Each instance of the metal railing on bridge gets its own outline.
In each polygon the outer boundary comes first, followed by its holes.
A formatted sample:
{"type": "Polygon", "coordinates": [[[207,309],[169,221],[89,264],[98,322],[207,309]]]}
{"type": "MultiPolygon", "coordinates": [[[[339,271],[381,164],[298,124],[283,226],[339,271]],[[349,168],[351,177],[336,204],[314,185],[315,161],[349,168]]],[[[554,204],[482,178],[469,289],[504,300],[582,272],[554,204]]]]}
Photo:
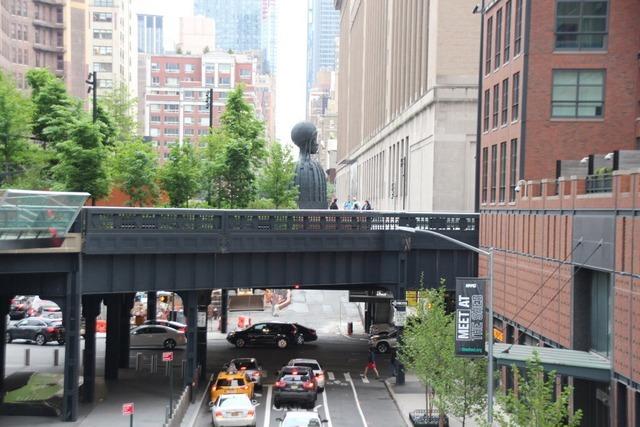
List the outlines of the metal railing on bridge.
{"type": "Polygon", "coordinates": [[[106,232],[220,233],[313,232],[327,232],[336,231],[353,232],[386,231],[394,230],[400,226],[439,231],[456,231],[477,232],[479,215],[471,213],[424,213],[365,211],[307,210],[220,210],[188,209],[124,208],[88,207],[83,209],[80,219],[83,233],[106,232]]]}

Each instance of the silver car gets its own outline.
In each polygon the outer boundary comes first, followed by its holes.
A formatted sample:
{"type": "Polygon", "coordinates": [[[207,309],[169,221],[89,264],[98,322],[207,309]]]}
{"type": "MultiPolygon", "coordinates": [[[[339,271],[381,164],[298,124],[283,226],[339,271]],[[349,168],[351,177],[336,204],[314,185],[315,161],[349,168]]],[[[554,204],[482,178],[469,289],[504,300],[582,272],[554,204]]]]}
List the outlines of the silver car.
{"type": "Polygon", "coordinates": [[[261,367],[258,362],[255,358],[237,358],[232,360],[228,364],[223,365],[223,369],[229,372],[245,371],[247,375],[254,384],[257,389],[261,389],[263,381],[264,373],[261,367]]]}
{"type": "Polygon", "coordinates": [[[160,325],[142,325],[131,330],[130,335],[130,347],[150,347],[157,348],[172,349],[178,346],[184,346],[186,343],[186,339],[185,334],[172,328],[160,325]]]}
{"type": "Polygon", "coordinates": [[[287,364],[287,366],[306,367],[310,368],[315,376],[319,391],[323,391],[325,386],[325,373],[318,361],[314,359],[297,358],[290,360],[287,364]]]}
{"type": "Polygon", "coordinates": [[[211,406],[213,425],[217,427],[256,426],[256,407],[259,403],[248,398],[246,394],[224,394],[219,397],[211,406]]]}
{"type": "Polygon", "coordinates": [[[398,331],[394,331],[387,334],[375,335],[371,336],[369,342],[369,346],[374,349],[378,352],[383,354],[388,352],[392,348],[397,348],[398,346],[397,337],[398,339],[398,331]]]}

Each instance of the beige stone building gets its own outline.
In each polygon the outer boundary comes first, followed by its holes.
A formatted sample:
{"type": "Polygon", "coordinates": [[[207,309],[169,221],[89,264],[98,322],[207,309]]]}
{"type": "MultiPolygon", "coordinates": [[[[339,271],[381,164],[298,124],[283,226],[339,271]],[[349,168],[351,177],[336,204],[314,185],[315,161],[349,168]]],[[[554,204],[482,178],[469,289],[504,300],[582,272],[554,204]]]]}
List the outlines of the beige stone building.
{"type": "Polygon", "coordinates": [[[1,0],[0,5],[0,19],[2,23],[0,33],[0,69],[14,77],[18,87],[26,88],[25,74],[30,68],[39,67],[47,68],[64,80],[71,93],[78,97],[84,98],[86,94],[85,80],[87,71],[86,46],[86,20],[88,0],[1,0]]]}
{"type": "Polygon", "coordinates": [[[176,47],[186,54],[192,54],[197,55],[209,51],[215,50],[215,23],[212,19],[198,14],[198,16],[179,17],[179,26],[178,43],[176,47]]]}
{"type": "Polygon", "coordinates": [[[369,200],[375,209],[427,211],[472,211],[474,207],[476,119],[480,17],[472,13],[476,0],[335,0],[335,7],[341,12],[340,46],[338,66],[338,126],[336,192],[340,204],[352,195],[361,200],[369,200]]]}
{"type": "Polygon", "coordinates": [[[138,74],[137,51],[137,18],[132,7],[132,0],[91,0],[88,19],[89,23],[88,46],[87,45],[90,71],[97,71],[98,94],[103,94],[119,84],[124,84],[128,87],[132,97],[137,97],[138,74]]]}

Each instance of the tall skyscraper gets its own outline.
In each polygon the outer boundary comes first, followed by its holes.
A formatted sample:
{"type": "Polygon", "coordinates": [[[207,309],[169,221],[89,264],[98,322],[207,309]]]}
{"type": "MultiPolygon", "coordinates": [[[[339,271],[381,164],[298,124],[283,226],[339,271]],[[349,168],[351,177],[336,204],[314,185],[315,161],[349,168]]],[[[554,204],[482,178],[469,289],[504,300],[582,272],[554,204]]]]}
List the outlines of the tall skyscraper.
{"type": "Polygon", "coordinates": [[[26,88],[25,74],[30,68],[37,67],[47,68],[65,81],[70,92],[75,96],[82,97],[86,96],[86,87],[85,83],[87,64],[85,52],[86,44],[86,10],[88,1],[58,2],[15,0],[16,1],[1,1],[0,16],[3,25],[0,34],[0,69],[14,77],[18,87],[26,88]]]}
{"type": "Polygon", "coordinates": [[[163,16],[143,14],[137,14],[138,24],[138,53],[155,54],[160,54],[164,53],[163,39],[164,35],[163,28],[164,27],[163,16]]]}
{"type": "Polygon", "coordinates": [[[275,75],[277,68],[277,12],[277,4],[276,0],[262,0],[262,6],[261,25],[262,27],[261,40],[264,60],[263,71],[270,74],[275,75]]]}
{"type": "Polygon", "coordinates": [[[331,70],[335,70],[336,66],[336,39],[339,35],[340,29],[340,12],[334,8],[334,0],[309,0],[309,13],[310,19],[308,28],[307,73],[307,89],[310,90],[316,77],[316,73],[321,69],[331,70]]]}
{"type": "Polygon", "coordinates": [[[90,46],[88,50],[89,54],[89,70],[97,72],[99,93],[103,93],[120,84],[124,84],[129,88],[131,96],[137,96],[137,54],[135,46],[136,37],[135,32],[136,28],[132,5],[132,0],[103,0],[99,1],[92,1],[89,6],[90,46]]]}
{"type": "Polygon", "coordinates": [[[262,34],[262,0],[194,0],[194,15],[204,15],[214,20],[216,29],[216,48],[223,50],[231,50],[235,52],[255,51],[262,48],[261,38],[262,34]]]}

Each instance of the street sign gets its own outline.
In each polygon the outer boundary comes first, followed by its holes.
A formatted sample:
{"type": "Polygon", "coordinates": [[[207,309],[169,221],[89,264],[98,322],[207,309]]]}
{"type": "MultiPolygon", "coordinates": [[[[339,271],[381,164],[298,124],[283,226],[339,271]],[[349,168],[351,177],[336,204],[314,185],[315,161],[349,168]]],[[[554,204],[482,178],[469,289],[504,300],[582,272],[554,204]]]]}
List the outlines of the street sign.
{"type": "Polygon", "coordinates": [[[197,326],[198,328],[202,328],[206,327],[207,318],[207,314],[206,311],[198,311],[197,320],[197,326]]]}
{"type": "Polygon", "coordinates": [[[476,357],[485,355],[484,332],[484,319],[485,313],[484,294],[484,290],[486,279],[474,278],[456,278],[456,305],[455,328],[455,353],[457,356],[476,357]]]}
{"type": "Polygon", "coordinates": [[[133,415],[135,411],[134,404],[135,403],[124,403],[122,406],[122,415],[124,416],[128,416],[133,415]]]}
{"type": "Polygon", "coordinates": [[[406,323],[407,313],[408,312],[404,311],[395,310],[394,315],[394,325],[400,327],[404,327],[406,323]]]}
{"type": "Polygon", "coordinates": [[[165,362],[169,362],[173,361],[173,356],[174,356],[173,352],[163,352],[162,355],[162,361],[165,362]]]}
{"type": "Polygon", "coordinates": [[[393,300],[392,303],[393,306],[397,308],[402,307],[407,307],[408,303],[407,300],[393,300]]]}

